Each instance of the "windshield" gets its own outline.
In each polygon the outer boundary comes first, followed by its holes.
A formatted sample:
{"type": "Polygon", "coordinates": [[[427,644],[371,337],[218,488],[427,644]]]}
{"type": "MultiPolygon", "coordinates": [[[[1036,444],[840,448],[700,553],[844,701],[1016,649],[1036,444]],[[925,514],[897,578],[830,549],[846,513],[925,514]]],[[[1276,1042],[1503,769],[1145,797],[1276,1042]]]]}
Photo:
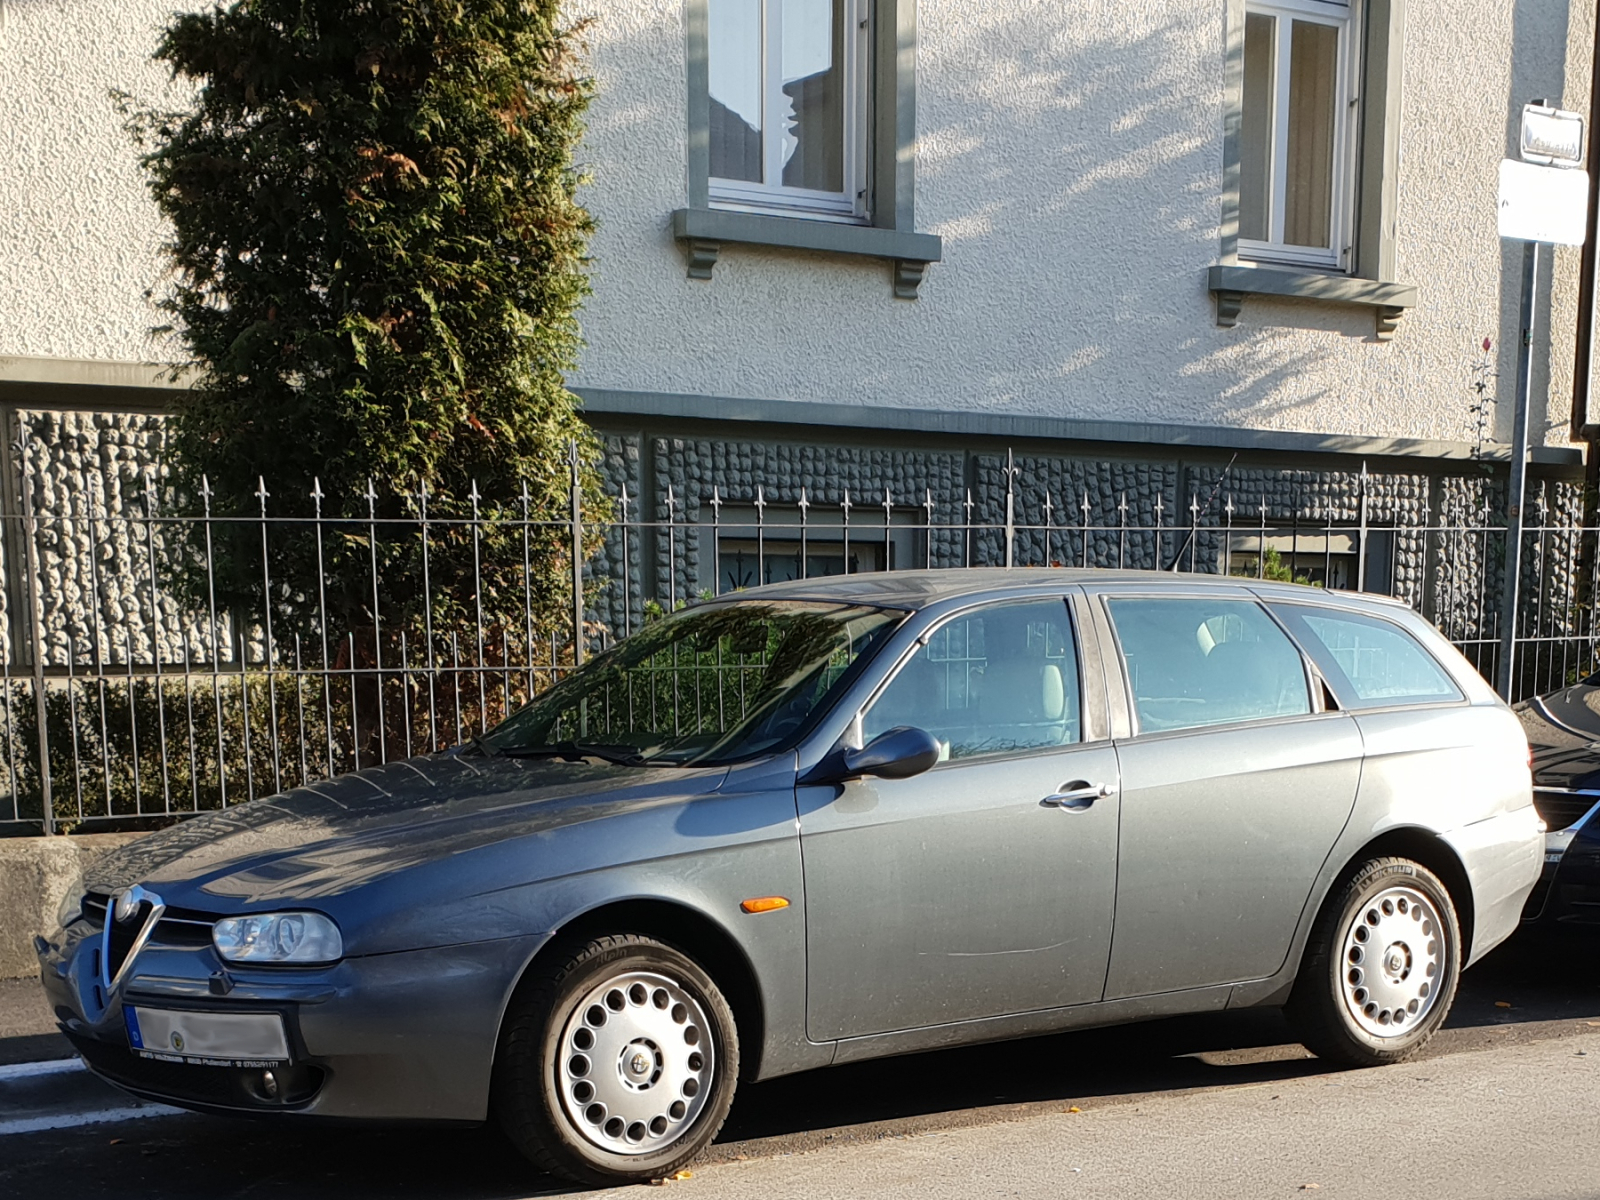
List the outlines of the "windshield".
{"type": "Polygon", "coordinates": [[[646,627],[558,683],[478,740],[485,753],[513,756],[597,757],[630,764],[720,765],[781,749],[794,742],[906,615],[901,611],[820,602],[746,601],[686,610],[646,627]]]}

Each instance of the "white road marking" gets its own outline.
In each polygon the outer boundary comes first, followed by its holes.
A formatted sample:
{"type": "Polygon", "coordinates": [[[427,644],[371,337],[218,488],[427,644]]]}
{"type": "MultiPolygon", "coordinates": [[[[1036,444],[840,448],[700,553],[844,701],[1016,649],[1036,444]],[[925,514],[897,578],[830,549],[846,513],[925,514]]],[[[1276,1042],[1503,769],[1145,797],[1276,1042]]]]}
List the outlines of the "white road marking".
{"type": "Polygon", "coordinates": [[[85,1070],[85,1065],[81,1059],[75,1057],[71,1058],[4,1065],[0,1065],[0,1082],[19,1079],[85,1070]]]}
{"type": "Polygon", "coordinates": [[[92,1111],[85,1113],[66,1113],[42,1117],[0,1121],[0,1136],[31,1133],[50,1130],[160,1116],[182,1115],[182,1110],[160,1105],[149,1105],[92,1111]]]}

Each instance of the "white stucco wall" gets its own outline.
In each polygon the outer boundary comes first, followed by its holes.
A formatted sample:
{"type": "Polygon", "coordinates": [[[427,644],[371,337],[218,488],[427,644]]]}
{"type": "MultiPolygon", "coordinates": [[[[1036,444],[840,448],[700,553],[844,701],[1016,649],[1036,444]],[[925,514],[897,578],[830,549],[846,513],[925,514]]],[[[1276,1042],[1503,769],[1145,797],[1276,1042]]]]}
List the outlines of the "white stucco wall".
{"type": "MultiPolygon", "coordinates": [[[[1508,105],[1539,94],[1587,107],[1588,7],[1556,0],[1412,0],[1408,3],[1397,278],[1420,285],[1423,297],[1390,345],[1375,342],[1371,310],[1249,297],[1238,328],[1218,329],[1203,272],[1217,257],[1223,109],[1224,3],[1216,0],[921,0],[919,22],[917,224],[944,237],[946,261],[931,268],[918,302],[892,300],[884,265],[728,246],[710,283],[687,280],[667,215],[686,201],[682,0],[589,1],[600,89],[585,156],[595,180],[585,197],[601,222],[581,384],[616,388],[1362,434],[1470,439],[1470,366],[1485,335],[1503,348],[1499,365],[1509,400],[1519,255],[1503,251],[1495,230],[1496,164],[1506,151],[1508,105]]],[[[1562,251],[1558,271],[1551,440],[1564,444],[1577,252],[1562,251]]]]}
{"type": "MultiPolygon", "coordinates": [[[[1519,257],[1499,244],[1493,218],[1496,161],[1506,152],[1509,106],[1538,94],[1586,109],[1590,7],[1563,0],[1409,0],[1397,276],[1423,290],[1392,344],[1374,342],[1370,310],[1248,298],[1238,328],[1218,329],[1203,275],[1218,253],[1224,2],[1215,0],[922,0],[919,17],[918,225],[944,237],[946,261],[932,268],[916,302],[893,300],[884,263],[729,246],[710,283],[688,280],[667,220],[687,196],[683,0],[573,0],[572,14],[593,13],[592,55],[601,90],[582,157],[594,180],[584,195],[600,222],[579,385],[763,398],[1450,439],[1470,438],[1470,365],[1485,334],[1500,347],[1501,386],[1509,398],[1519,257]]],[[[159,100],[167,83],[148,57],[173,0],[0,0],[0,353],[130,361],[161,355],[146,332],[158,319],[143,294],[159,284],[161,228],[108,94],[112,88],[159,100]]],[[[1564,444],[1577,252],[1559,253],[1550,317],[1557,334],[1540,372],[1550,377],[1550,442],[1564,444]]]]}
{"type": "Polygon", "coordinates": [[[159,354],[147,331],[160,320],[144,294],[159,284],[162,226],[136,166],[137,153],[113,105],[113,89],[159,104],[169,95],[166,72],[150,61],[160,25],[177,6],[170,0],[0,0],[0,209],[0,354],[145,361],[159,354]]]}

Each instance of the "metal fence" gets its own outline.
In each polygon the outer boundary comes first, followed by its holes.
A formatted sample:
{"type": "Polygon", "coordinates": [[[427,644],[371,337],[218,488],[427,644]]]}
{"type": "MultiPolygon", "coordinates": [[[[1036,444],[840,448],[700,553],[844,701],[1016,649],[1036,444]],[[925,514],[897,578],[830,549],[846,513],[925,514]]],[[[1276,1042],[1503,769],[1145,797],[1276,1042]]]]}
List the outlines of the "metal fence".
{"type": "Polygon", "coordinates": [[[1491,682],[1509,665],[1513,699],[1549,690],[1595,671],[1595,528],[1584,527],[1575,485],[1535,481],[1515,587],[1503,579],[1508,536],[1496,484],[1485,476],[1443,482],[1426,508],[1385,507],[1365,470],[1342,496],[1269,501],[1231,488],[1227,473],[1187,497],[1056,495],[1008,458],[1002,486],[987,499],[945,494],[778,493],[758,484],[733,493],[714,479],[689,496],[671,486],[645,499],[620,486],[604,512],[586,511],[573,462],[570,501],[561,512],[536,514],[526,492],[491,505],[473,489],[469,507],[442,513],[427,495],[277,498],[264,481],[251,513],[212,512],[209,490],[182,506],[147,472],[119,501],[22,484],[20,511],[0,518],[5,579],[0,674],[0,819],[45,829],[101,825],[144,826],[471,739],[611,641],[681,605],[763,582],[921,567],[1080,566],[1222,573],[1394,594],[1434,621],[1491,682]]]}

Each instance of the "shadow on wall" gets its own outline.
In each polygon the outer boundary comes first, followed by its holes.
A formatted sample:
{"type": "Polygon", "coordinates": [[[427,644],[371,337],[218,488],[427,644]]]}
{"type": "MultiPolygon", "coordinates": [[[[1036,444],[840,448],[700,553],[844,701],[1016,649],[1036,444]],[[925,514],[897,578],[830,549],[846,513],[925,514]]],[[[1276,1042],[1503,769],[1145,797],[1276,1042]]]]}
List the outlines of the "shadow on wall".
{"type": "Polygon", "coordinates": [[[918,124],[918,225],[944,237],[945,262],[929,273],[919,304],[886,314],[879,332],[886,345],[857,397],[948,395],[952,358],[981,395],[980,406],[1015,413],[1087,418],[1148,414],[1173,422],[1258,421],[1265,414],[1318,406],[1326,392],[1314,379],[1327,342],[1373,336],[1371,311],[1284,301],[1271,304],[1274,327],[1219,337],[1210,332],[1214,311],[1203,273],[1219,254],[1223,76],[1218,11],[1209,5],[1162,5],[1116,25],[1064,17],[1060,5],[1008,5],[993,9],[939,4],[920,13],[918,124]],[[1196,56],[1195,45],[1217,45],[1217,59],[1196,56]]]}
{"type": "MultiPolygon", "coordinates": [[[[1343,339],[1375,340],[1371,310],[1253,296],[1236,336],[1195,332],[1213,316],[1201,275],[1218,254],[1224,85],[1219,35],[1222,5],[1163,5],[1142,25],[1139,13],[1117,26],[1086,20],[1076,27],[1049,15],[1055,7],[1006,10],[937,31],[922,47],[923,78],[960,78],[964,68],[998,87],[919,94],[919,202],[924,220],[945,234],[947,262],[962,267],[964,289],[986,272],[1024,286],[1024,296],[994,298],[1013,310],[1000,344],[979,352],[996,365],[987,382],[995,405],[1072,416],[1101,417],[1104,397],[1178,421],[1319,426],[1318,405],[1333,399],[1360,414],[1359,382],[1332,379],[1329,362],[1343,339]],[[1028,249],[1000,241],[1008,233],[1041,226],[1055,231],[1062,247],[1041,249],[1036,267],[1024,279],[1016,262],[988,269],[980,260],[990,248],[1016,256],[1028,249]],[[1067,319],[1044,324],[1038,314],[1065,314],[1067,319]],[[1216,60],[1195,46],[1218,45],[1216,60]]],[[[1514,0],[1506,152],[1513,153],[1522,100],[1562,94],[1571,0],[1514,0]]],[[[1503,246],[1500,295],[1482,297],[1485,314],[1499,300],[1502,379],[1513,378],[1522,248],[1503,246]]],[[[1465,359],[1485,330],[1462,330],[1462,375],[1456,396],[1465,436],[1469,400],[1465,359]]],[[[1549,268],[1545,269],[1537,324],[1549,337],[1549,268]]],[[[1551,355],[1538,355],[1538,392],[1547,384],[1551,355]]],[[[1503,404],[1501,437],[1510,439],[1510,404],[1503,404]]],[[[925,23],[948,20],[937,11],[925,23]]]]}
{"type": "MultiPolygon", "coordinates": [[[[972,347],[991,365],[985,391],[996,408],[1095,419],[1112,407],[1178,422],[1259,422],[1266,415],[1318,406],[1327,392],[1311,381],[1327,342],[1374,336],[1370,310],[1262,299],[1252,302],[1258,315],[1270,305],[1273,324],[1218,336],[1203,270],[1217,260],[1222,178],[1223,74],[1219,5],[1162,5],[1141,25],[1064,22],[1055,6],[1008,8],[987,17],[964,16],[961,29],[938,27],[923,41],[921,80],[977,75],[984,88],[922,90],[918,99],[920,142],[918,193],[920,222],[943,234],[953,286],[984,292],[986,304],[1007,310],[988,345],[972,347]],[[1216,60],[1195,53],[1196,44],[1218,46],[1216,60]],[[1020,231],[1039,231],[1040,241],[1018,237],[1020,231]]],[[[960,322],[967,304],[941,309],[939,320],[960,322]]],[[[950,328],[948,345],[971,341],[961,328],[950,328]]],[[[944,281],[937,269],[925,286],[936,291],[944,281]]]]}
{"type": "MultiPolygon", "coordinates": [[[[808,394],[808,398],[915,404],[919,395],[950,398],[955,376],[970,393],[956,402],[1022,414],[1318,427],[1334,402],[1347,420],[1359,421],[1365,401],[1360,378],[1342,378],[1332,364],[1348,359],[1348,342],[1374,338],[1372,312],[1361,308],[1252,297],[1240,330],[1216,333],[1203,271],[1218,256],[1223,110],[1222,5],[1146,5],[1114,24],[1091,19],[1097,6],[1073,0],[1068,5],[922,6],[919,52],[919,226],[944,236],[946,262],[929,273],[920,303],[869,308],[875,347],[841,346],[847,325],[831,295],[785,290],[779,273],[763,272],[774,311],[704,324],[694,335],[712,361],[739,364],[718,379],[730,394],[808,394]],[[759,348],[762,339],[786,345],[785,353],[759,348]]],[[[1517,90],[1540,90],[1524,61],[1559,64],[1564,58],[1565,0],[1515,0],[1517,90]]],[[[1374,350],[1373,370],[1400,370],[1410,351],[1374,350]]],[[[1469,397],[1464,366],[1456,404],[1465,438],[1469,397]]],[[[1485,332],[1489,327],[1462,331],[1463,359],[1485,332]]],[[[599,287],[629,290],[626,279],[601,275],[599,287]]],[[[648,52],[638,44],[619,50],[618,63],[648,52]]],[[[640,137],[662,118],[638,113],[640,137]]],[[[853,291],[851,263],[831,260],[853,291]]],[[[684,364],[684,390],[695,391],[693,365],[684,364]]],[[[634,114],[632,97],[611,102],[634,114]]],[[[683,317],[661,312],[669,326],[683,317]]]]}

